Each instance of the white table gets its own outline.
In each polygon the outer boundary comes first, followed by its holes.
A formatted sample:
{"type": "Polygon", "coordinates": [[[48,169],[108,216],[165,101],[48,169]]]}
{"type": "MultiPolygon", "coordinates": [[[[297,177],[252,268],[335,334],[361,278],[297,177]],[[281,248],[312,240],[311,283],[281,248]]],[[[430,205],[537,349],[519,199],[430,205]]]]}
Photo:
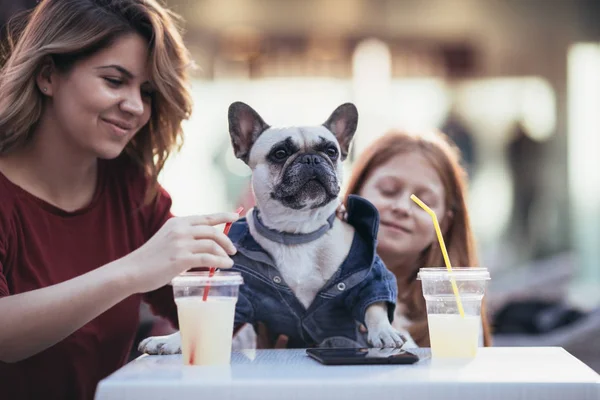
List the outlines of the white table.
{"type": "MultiPolygon", "coordinates": [[[[306,356],[304,350],[250,350],[232,353],[232,367],[184,367],[180,356],[141,356],[99,383],[95,400],[139,399],[150,400],[168,399],[173,400],[200,399],[219,400],[224,399],[247,400],[342,399],[346,400],[433,399],[483,400],[488,399],[525,399],[529,400],[576,399],[600,400],[600,376],[562,348],[552,347],[506,348],[482,348],[475,360],[460,364],[441,364],[427,357],[414,365],[358,366],[324,366],[306,356]]],[[[418,349],[421,355],[428,356],[428,349],[418,349]]]]}

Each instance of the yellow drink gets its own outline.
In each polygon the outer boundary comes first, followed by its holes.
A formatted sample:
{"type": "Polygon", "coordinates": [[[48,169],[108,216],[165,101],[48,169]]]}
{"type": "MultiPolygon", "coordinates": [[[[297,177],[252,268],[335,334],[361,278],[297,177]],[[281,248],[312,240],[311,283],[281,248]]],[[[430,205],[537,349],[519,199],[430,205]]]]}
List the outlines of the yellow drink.
{"type": "Polygon", "coordinates": [[[476,355],[479,339],[479,334],[482,324],[480,316],[466,315],[463,317],[459,314],[428,314],[429,335],[431,344],[432,357],[437,358],[472,358],[476,355]]]}

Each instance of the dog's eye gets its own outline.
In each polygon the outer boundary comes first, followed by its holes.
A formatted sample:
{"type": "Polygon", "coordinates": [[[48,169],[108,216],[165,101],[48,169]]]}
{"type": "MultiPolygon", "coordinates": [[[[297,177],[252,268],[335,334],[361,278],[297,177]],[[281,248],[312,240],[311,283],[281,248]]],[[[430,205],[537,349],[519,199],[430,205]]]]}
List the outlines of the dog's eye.
{"type": "Polygon", "coordinates": [[[338,153],[337,148],[333,147],[329,147],[326,151],[326,153],[330,158],[334,158],[337,157],[338,153]]]}
{"type": "Polygon", "coordinates": [[[288,154],[286,150],[282,149],[278,149],[280,150],[276,150],[273,154],[274,157],[279,160],[282,160],[286,158],[288,154]]]}

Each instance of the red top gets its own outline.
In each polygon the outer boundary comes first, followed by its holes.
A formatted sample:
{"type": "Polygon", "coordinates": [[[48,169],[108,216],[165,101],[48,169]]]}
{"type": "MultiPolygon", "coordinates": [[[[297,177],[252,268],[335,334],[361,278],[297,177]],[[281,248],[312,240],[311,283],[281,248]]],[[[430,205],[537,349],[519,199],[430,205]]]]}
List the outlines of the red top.
{"type": "MultiPolygon", "coordinates": [[[[100,161],[96,192],[90,204],[79,211],[66,212],[34,196],[11,182],[0,172],[0,297],[45,287],[65,281],[90,271],[128,254],[146,242],[170,216],[171,199],[163,189],[152,205],[143,206],[146,181],[136,168],[122,160],[100,161]]],[[[127,360],[138,325],[140,301],[147,300],[157,314],[168,317],[176,325],[177,316],[170,286],[144,295],[132,295],[99,316],[54,346],[28,359],[12,364],[0,363],[0,376],[1,398],[16,400],[25,399],[93,399],[97,383],[123,365],[127,360]]]]}

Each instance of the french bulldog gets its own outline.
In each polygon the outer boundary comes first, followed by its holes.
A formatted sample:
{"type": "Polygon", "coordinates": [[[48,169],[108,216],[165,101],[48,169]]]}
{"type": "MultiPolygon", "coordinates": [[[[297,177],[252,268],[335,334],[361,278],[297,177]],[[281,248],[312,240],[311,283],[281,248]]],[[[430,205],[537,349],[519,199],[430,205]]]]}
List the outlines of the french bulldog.
{"type": "MultiPolygon", "coordinates": [[[[324,343],[329,336],[355,339],[361,323],[367,327],[366,345],[376,347],[401,347],[406,340],[412,341],[407,333],[400,334],[391,324],[397,293],[395,278],[386,268],[374,252],[375,237],[370,244],[360,245],[363,235],[350,223],[336,217],[343,174],[342,163],[347,157],[352,139],[357,127],[358,111],[351,102],[339,106],[322,125],[297,127],[270,127],[252,107],[236,101],[229,108],[228,116],[230,137],[235,156],[246,163],[252,171],[252,185],[256,206],[247,212],[247,217],[233,224],[230,236],[238,248],[234,268],[242,273],[245,282],[240,289],[235,324],[264,322],[273,337],[283,333],[290,337],[289,347],[307,347],[324,343]],[[372,253],[364,263],[356,253],[368,248],[372,253]]],[[[149,338],[140,343],[139,351],[152,354],[170,354],[180,352],[181,337],[176,333],[169,336],[149,338]]],[[[370,202],[366,209],[374,216],[374,224],[378,225],[378,214],[370,202]]]]}

